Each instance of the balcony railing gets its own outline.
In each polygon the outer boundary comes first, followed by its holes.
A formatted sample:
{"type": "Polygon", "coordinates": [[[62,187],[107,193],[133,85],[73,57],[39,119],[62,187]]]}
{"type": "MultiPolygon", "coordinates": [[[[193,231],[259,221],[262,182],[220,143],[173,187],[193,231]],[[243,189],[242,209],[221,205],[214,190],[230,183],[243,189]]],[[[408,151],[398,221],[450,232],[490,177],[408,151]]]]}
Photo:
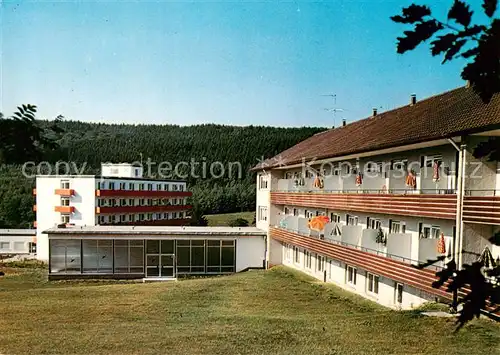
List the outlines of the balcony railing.
{"type": "MultiPolygon", "coordinates": [[[[326,241],[326,242],[349,247],[409,264],[416,265],[427,262],[429,260],[435,260],[439,255],[436,250],[437,243],[437,239],[421,239],[416,235],[409,233],[384,233],[385,243],[378,243],[376,239],[378,233],[378,229],[363,229],[358,225],[342,225],[338,223],[327,223],[322,233],[310,230],[308,226],[308,219],[296,216],[286,216],[274,227],[292,232],[299,235],[326,241]]],[[[441,270],[444,264],[440,262],[428,267],[434,270],[441,270]]]]}

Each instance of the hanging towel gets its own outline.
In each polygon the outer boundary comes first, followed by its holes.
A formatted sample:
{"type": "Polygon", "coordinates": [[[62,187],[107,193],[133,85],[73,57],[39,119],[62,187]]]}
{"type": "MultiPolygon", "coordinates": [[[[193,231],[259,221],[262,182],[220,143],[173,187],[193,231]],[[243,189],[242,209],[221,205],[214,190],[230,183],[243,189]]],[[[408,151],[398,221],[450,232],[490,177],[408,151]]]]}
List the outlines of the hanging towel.
{"type": "Polygon", "coordinates": [[[416,178],[415,174],[413,170],[412,170],[410,171],[409,171],[407,176],[406,179],[406,186],[411,188],[414,189],[416,188],[416,178]]]}
{"type": "Polygon", "coordinates": [[[437,161],[435,161],[433,167],[433,180],[434,182],[438,182],[440,179],[440,175],[439,171],[440,165],[437,161]]]}
{"type": "Polygon", "coordinates": [[[320,179],[318,175],[317,174],[314,180],[313,185],[316,188],[321,188],[321,183],[320,179]]]}
{"type": "Polygon", "coordinates": [[[355,179],[356,185],[357,187],[358,185],[358,187],[362,185],[362,177],[361,173],[358,173],[356,176],[356,181],[355,179]]]}
{"type": "Polygon", "coordinates": [[[441,254],[445,254],[446,252],[445,240],[444,235],[442,232],[441,235],[439,239],[438,238],[437,248],[437,252],[441,254]]]}

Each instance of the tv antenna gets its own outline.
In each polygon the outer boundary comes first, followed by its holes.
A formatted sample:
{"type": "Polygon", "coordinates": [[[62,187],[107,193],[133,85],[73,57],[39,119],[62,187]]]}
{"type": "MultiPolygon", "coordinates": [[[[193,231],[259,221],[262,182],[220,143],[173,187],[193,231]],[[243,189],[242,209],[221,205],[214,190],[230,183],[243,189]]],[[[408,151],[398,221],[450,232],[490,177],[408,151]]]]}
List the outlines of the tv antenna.
{"type": "Polygon", "coordinates": [[[336,124],[336,116],[337,112],[344,112],[345,110],[345,109],[337,107],[337,103],[336,101],[337,95],[335,94],[325,94],[320,96],[331,97],[332,97],[334,102],[334,107],[328,108],[324,108],[324,110],[333,114],[334,120],[334,128],[336,124]]]}

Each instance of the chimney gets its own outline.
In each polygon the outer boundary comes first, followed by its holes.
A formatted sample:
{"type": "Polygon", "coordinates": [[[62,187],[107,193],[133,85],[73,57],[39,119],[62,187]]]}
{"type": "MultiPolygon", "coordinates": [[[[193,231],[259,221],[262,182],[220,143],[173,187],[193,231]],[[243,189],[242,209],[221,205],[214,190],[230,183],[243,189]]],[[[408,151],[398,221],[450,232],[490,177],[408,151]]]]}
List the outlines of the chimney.
{"type": "Polygon", "coordinates": [[[376,116],[378,112],[377,108],[373,108],[373,112],[372,116],[375,117],[376,116]]]}
{"type": "Polygon", "coordinates": [[[342,122],[342,126],[346,126],[346,119],[343,119],[342,122]]]}
{"type": "Polygon", "coordinates": [[[410,106],[411,106],[415,105],[417,101],[416,96],[416,94],[411,94],[410,99],[410,106]]]}

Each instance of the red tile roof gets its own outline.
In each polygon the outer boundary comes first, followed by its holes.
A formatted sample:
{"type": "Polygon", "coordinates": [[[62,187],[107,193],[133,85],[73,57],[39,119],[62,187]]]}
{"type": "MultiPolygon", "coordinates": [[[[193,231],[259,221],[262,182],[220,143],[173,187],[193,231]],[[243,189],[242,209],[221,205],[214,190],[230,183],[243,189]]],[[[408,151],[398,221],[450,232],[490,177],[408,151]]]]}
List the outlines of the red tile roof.
{"type": "Polygon", "coordinates": [[[304,159],[323,159],[422,142],[457,136],[463,134],[471,133],[500,128],[500,94],[495,95],[488,104],[484,104],[471,88],[462,87],[419,101],[413,105],[408,105],[351,123],[345,126],[336,128],[319,133],[303,141],[254,167],[253,170],[300,163],[304,159]]]}

